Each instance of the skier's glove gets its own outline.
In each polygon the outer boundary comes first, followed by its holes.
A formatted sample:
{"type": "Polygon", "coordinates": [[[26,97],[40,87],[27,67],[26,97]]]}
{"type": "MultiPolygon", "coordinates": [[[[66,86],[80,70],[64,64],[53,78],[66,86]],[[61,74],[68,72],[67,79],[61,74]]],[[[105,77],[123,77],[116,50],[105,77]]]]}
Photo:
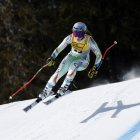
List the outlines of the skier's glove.
{"type": "Polygon", "coordinates": [[[88,75],[89,78],[93,78],[93,76],[97,76],[98,72],[98,70],[96,66],[94,66],[89,70],[88,75]]]}
{"type": "Polygon", "coordinates": [[[50,65],[50,67],[55,65],[55,59],[52,57],[51,57],[47,59],[47,63],[49,67],[50,65]]]}

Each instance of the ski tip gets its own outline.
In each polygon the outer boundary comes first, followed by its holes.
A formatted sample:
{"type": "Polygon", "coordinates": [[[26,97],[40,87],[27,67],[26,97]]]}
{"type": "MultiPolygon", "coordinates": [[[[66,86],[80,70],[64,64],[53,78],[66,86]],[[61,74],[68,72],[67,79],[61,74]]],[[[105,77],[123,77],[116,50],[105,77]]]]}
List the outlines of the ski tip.
{"type": "Polygon", "coordinates": [[[24,107],[23,111],[27,113],[28,111],[28,109],[27,111],[24,107]]]}
{"type": "Polygon", "coordinates": [[[31,106],[28,106],[22,110],[25,112],[28,112],[32,107],[31,106]]]}

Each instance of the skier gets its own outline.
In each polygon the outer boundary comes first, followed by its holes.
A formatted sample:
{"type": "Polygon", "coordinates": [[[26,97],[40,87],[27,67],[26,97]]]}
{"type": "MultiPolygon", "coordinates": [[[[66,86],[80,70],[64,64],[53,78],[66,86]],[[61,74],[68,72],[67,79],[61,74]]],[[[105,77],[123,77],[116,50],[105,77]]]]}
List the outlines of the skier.
{"type": "Polygon", "coordinates": [[[66,74],[66,76],[61,86],[58,91],[57,90],[56,97],[58,97],[64,95],[74,78],[77,72],[78,71],[82,71],[86,69],[88,67],[90,59],[89,52],[90,54],[90,49],[96,56],[96,58],[95,63],[91,70],[89,71],[88,76],[91,78],[98,73],[98,70],[97,70],[100,64],[102,57],[102,55],[98,46],[94,39],[93,39],[91,35],[88,34],[88,30],[86,25],[82,22],[78,22],[74,24],[72,30],[72,34],[68,35],[62,42],[53,52],[50,58],[47,59],[48,66],[52,66],[55,64],[55,60],[59,53],[63,50],[70,44],[71,44],[71,50],[65,58],[63,59],[55,73],[50,78],[42,92],[39,94],[38,98],[44,99],[49,95],[50,95],[53,88],[56,84],[60,78],[66,74]]]}

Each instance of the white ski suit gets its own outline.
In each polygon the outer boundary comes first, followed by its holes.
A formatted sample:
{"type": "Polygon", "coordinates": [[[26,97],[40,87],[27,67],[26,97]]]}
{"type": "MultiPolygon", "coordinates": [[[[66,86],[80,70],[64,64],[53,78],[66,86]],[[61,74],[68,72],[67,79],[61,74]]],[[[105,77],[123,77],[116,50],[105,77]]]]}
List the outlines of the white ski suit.
{"type": "Polygon", "coordinates": [[[51,56],[54,58],[56,58],[60,52],[66,48],[70,43],[71,45],[71,50],[65,58],[63,59],[55,73],[53,74],[46,85],[44,90],[48,90],[51,91],[61,77],[67,73],[66,77],[64,81],[61,86],[62,87],[66,89],[68,89],[69,86],[73,80],[77,72],[78,71],[82,71],[86,69],[88,67],[90,59],[89,52],[90,54],[90,49],[96,56],[95,65],[97,66],[99,65],[102,58],[102,55],[95,41],[90,35],[86,34],[85,35],[83,39],[79,41],[78,38],[73,36],[73,34],[71,34],[64,38],[64,39],[60,45],[55,49],[51,56]]]}

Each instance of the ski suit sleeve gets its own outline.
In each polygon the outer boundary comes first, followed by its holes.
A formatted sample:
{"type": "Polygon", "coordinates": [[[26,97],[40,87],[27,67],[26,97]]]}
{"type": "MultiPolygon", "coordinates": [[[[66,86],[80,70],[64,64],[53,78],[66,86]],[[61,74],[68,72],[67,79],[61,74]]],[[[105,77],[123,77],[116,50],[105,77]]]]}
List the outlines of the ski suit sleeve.
{"type": "Polygon", "coordinates": [[[97,44],[93,38],[91,36],[88,41],[88,43],[92,51],[96,56],[95,65],[98,67],[100,64],[102,57],[101,51],[100,50],[97,44]]]}
{"type": "Polygon", "coordinates": [[[61,43],[53,52],[51,56],[51,57],[56,58],[62,50],[64,50],[70,43],[71,45],[71,43],[72,38],[70,34],[69,36],[68,36],[65,38],[64,39],[61,43]]]}

